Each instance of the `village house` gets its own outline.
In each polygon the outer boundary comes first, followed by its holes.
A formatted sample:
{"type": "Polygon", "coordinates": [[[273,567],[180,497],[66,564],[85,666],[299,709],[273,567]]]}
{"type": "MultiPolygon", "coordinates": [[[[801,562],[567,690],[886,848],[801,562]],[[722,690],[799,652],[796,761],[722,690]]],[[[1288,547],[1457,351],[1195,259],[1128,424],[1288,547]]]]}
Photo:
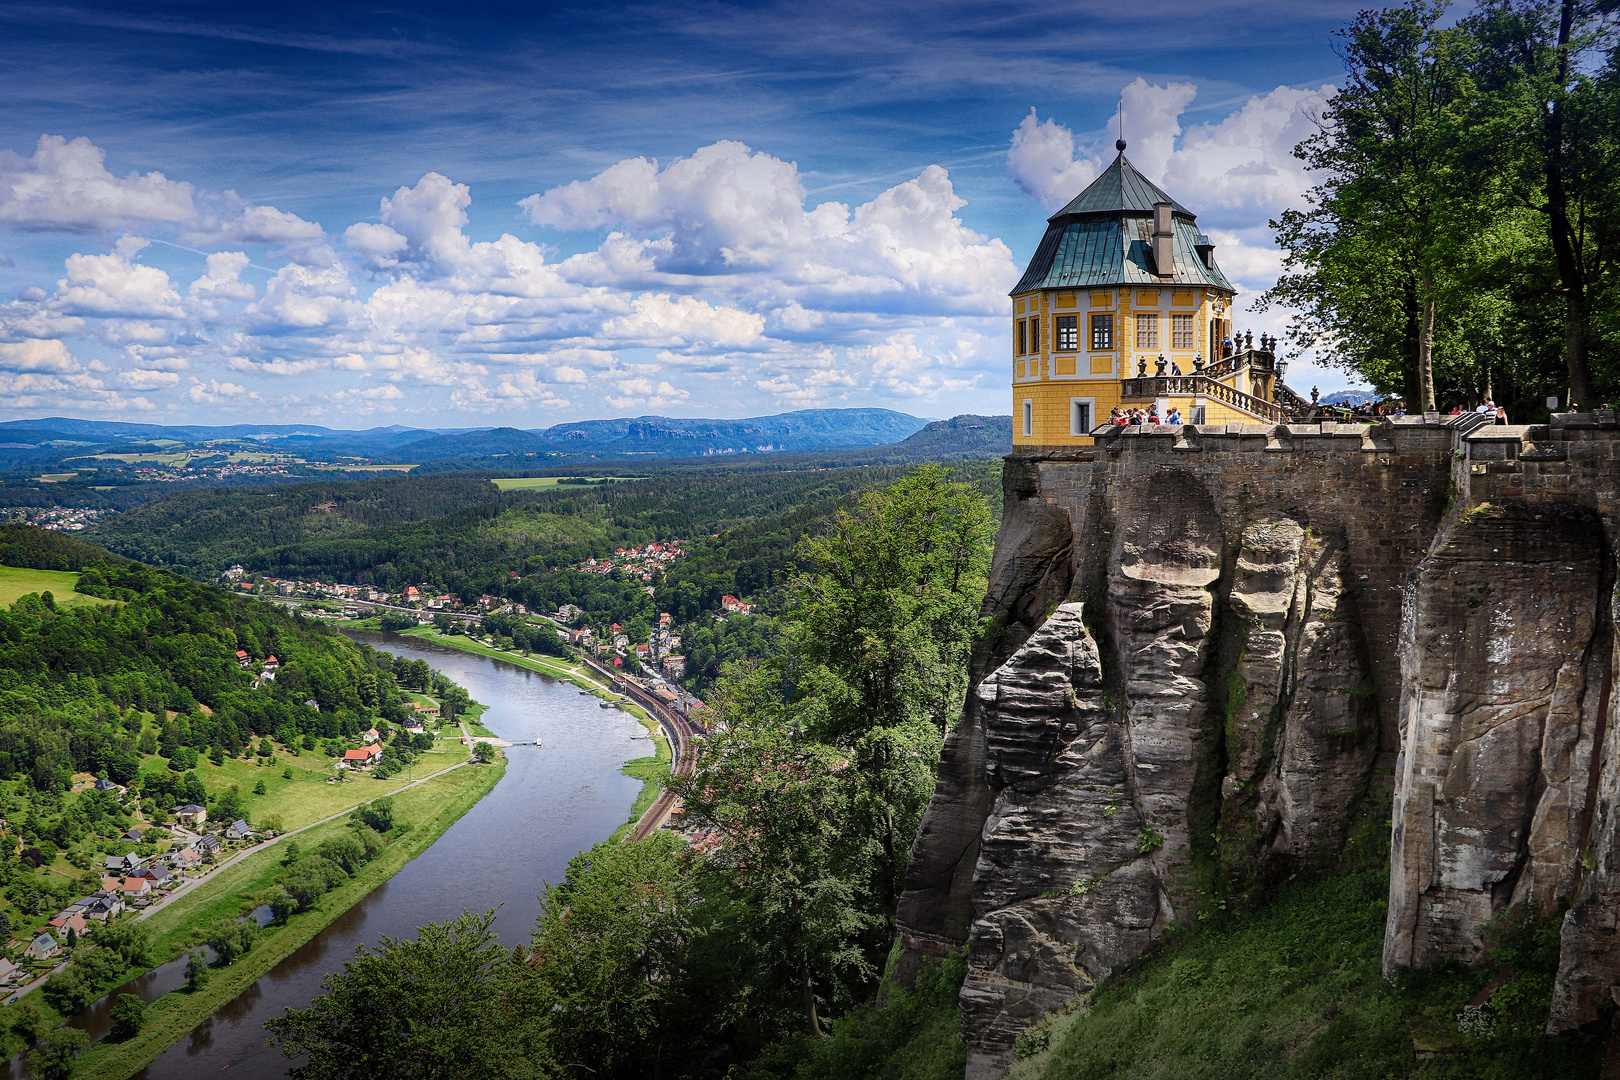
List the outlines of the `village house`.
{"type": "Polygon", "coordinates": [[[242,650],[237,650],[235,654],[236,661],[240,667],[245,668],[249,666],[251,658],[247,652],[242,650]]]}
{"type": "Polygon", "coordinates": [[[22,970],[10,960],[0,957],[0,983],[10,984],[19,981],[23,976],[22,970]]]}
{"type": "Polygon", "coordinates": [[[749,613],[753,611],[754,605],[745,602],[727,593],[721,600],[721,608],[729,613],[749,613]]]}
{"type": "Polygon", "coordinates": [[[373,744],[368,746],[346,750],[340,763],[340,767],[359,769],[370,769],[382,755],[384,749],[379,745],[373,744]]]}
{"type": "Polygon", "coordinates": [[[228,826],[225,832],[228,839],[237,840],[245,840],[254,835],[254,831],[246,820],[239,819],[228,826]]]}
{"type": "Polygon", "coordinates": [[[139,843],[144,835],[141,830],[132,828],[124,833],[121,838],[126,841],[134,843],[139,843]]]}
{"type": "Polygon", "coordinates": [[[60,947],[55,939],[48,933],[42,933],[33,939],[25,951],[25,955],[32,958],[41,959],[46,959],[56,954],[60,947]]]}
{"type": "Polygon", "coordinates": [[[377,742],[380,738],[380,734],[374,726],[365,732],[361,736],[363,743],[369,744],[377,742]]]}
{"type": "Polygon", "coordinates": [[[198,838],[192,847],[202,856],[206,857],[218,851],[221,843],[217,837],[206,835],[198,838]]]}
{"type": "Polygon", "coordinates": [[[416,717],[411,717],[406,720],[403,725],[403,730],[412,735],[424,734],[426,730],[425,726],[422,720],[416,717]]]}
{"type": "Polygon", "coordinates": [[[104,869],[110,873],[123,874],[136,870],[143,864],[143,858],[130,852],[131,854],[108,856],[105,861],[104,869]]]}
{"type": "Polygon", "coordinates": [[[135,877],[141,877],[151,881],[155,885],[161,885],[169,881],[173,876],[167,867],[153,864],[145,866],[133,872],[130,876],[135,877]]]}
{"type": "Polygon", "coordinates": [[[264,661],[263,669],[267,674],[273,672],[279,668],[279,660],[273,654],[264,661]]]}
{"type": "Polygon", "coordinates": [[[686,665],[686,657],[679,655],[665,655],[662,660],[662,666],[668,676],[672,679],[680,679],[684,677],[686,665]]]}
{"type": "Polygon", "coordinates": [[[89,924],[85,917],[77,912],[61,914],[49,920],[49,925],[55,932],[65,936],[70,928],[76,936],[83,937],[89,930],[89,924]]]}
{"type": "Polygon", "coordinates": [[[207,819],[207,812],[205,807],[197,804],[185,804],[175,810],[176,820],[183,825],[200,825],[205,823],[207,819]]]}
{"type": "Polygon", "coordinates": [[[126,897],[139,898],[146,896],[153,891],[154,885],[150,880],[144,877],[135,877],[131,876],[124,879],[121,885],[121,890],[126,897]]]}
{"type": "Polygon", "coordinates": [[[414,586],[407,586],[403,591],[401,595],[402,602],[409,604],[418,602],[421,597],[420,591],[414,586]]]}
{"type": "Polygon", "coordinates": [[[185,847],[170,854],[169,859],[172,866],[179,870],[185,870],[194,868],[202,862],[202,855],[191,847],[185,847]]]}

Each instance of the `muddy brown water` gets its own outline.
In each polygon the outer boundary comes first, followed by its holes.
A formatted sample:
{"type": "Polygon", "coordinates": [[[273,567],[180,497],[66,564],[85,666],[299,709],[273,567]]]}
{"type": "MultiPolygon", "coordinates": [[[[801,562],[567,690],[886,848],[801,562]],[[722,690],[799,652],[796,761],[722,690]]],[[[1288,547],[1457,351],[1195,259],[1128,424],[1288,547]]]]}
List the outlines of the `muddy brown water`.
{"type": "MultiPolygon", "coordinates": [[[[640,784],[618,771],[626,760],[650,753],[643,726],[620,710],[599,710],[596,699],[568,684],[508,663],[393,634],[349,630],[354,638],[408,659],[422,659],[467,689],[474,699],[488,706],[482,722],[500,737],[515,742],[539,739],[541,746],[515,746],[506,751],[509,766],[502,780],[428,849],[136,1075],[138,1080],[166,1080],[227,1074],[234,1079],[283,1077],[292,1063],[266,1042],[263,1020],[306,1006],[320,992],[322,980],[354,955],[357,945],[375,946],[380,936],[413,937],[419,925],[451,919],[465,909],[479,912],[499,907],[494,926],[504,946],[525,943],[538,913],[537,895],[546,881],[560,881],[569,858],[610,835],[627,818],[640,784]]],[[[151,1002],[184,982],[183,957],[117,988],[71,1022],[98,1040],[109,1028],[111,998],[131,992],[151,1002]]],[[[11,1062],[14,1080],[27,1076],[20,1055],[11,1062]]]]}

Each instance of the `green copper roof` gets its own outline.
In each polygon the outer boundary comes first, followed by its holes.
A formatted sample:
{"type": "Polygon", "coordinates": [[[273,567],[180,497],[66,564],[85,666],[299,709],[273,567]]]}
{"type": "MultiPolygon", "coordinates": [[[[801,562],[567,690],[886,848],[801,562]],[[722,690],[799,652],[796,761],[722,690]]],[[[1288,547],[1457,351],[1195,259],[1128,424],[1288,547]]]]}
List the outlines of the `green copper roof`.
{"type": "Polygon", "coordinates": [[[1068,204],[1048,220],[1054,222],[1071,215],[1126,212],[1151,213],[1156,202],[1171,202],[1175,213],[1194,216],[1157,186],[1140,174],[1121,152],[1109,167],[1068,204]]]}
{"type": "Polygon", "coordinates": [[[1235,291],[1212,257],[1207,265],[1196,249],[1210,243],[1197,226],[1194,215],[1137,172],[1121,152],[1112,165],[1068,205],[1049,219],[1049,226],[1014,294],[1036,289],[1132,285],[1200,285],[1235,291]],[[1151,245],[1153,204],[1159,201],[1173,204],[1174,274],[1162,278],[1153,264],[1151,245]]]}

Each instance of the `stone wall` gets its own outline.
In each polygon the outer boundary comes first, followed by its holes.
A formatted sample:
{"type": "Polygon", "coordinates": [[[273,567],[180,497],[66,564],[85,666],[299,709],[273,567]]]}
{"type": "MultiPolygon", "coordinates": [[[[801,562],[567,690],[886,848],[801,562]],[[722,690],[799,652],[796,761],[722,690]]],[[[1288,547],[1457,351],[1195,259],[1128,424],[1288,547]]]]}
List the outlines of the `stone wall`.
{"type": "Polygon", "coordinates": [[[1550,427],[1472,429],[1473,418],[1416,417],[1373,426],[1215,426],[1118,429],[1092,449],[1027,452],[1006,459],[1004,513],[985,610],[991,629],[974,654],[974,689],[944,751],[936,794],[913,850],[900,910],[903,978],[928,958],[967,945],[970,971],[961,999],[970,1078],[999,1076],[1023,1027],[1141,955],[1169,927],[1195,919],[1200,896],[1216,893],[1239,905],[1259,903],[1275,883],[1338,858],[1355,814],[1393,805],[1392,888],[1385,962],[1392,967],[1476,954],[1479,926],[1508,904],[1529,901],[1548,913],[1572,898],[1555,1026],[1589,1023],[1620,973],[1620,811],[1608,794],[1620,789],[1620,756],[1606,743],[1620,435],[1610,415],[1556,418],[1550,427]]]}

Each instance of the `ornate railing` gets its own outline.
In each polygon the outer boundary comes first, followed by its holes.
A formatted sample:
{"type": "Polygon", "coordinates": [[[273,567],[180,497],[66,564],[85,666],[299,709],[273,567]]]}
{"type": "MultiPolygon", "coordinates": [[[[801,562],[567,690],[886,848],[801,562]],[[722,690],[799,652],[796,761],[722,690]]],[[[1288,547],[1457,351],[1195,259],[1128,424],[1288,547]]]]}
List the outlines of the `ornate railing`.
{"type": "Polygon", "coordinates": [[[1201,374],[1217,379],[1226,378],[1247,367],[1269,375],[1274,372],[1274,354],[1263,350],[1247,349],[1236,353],[1231,357],[1213,361],[1195,374],[1201,374]]]}
{"type": "Polygon", "coordinates": [[[1202,395],[1265,420],[1281,423],[1285,411],[1277,405],[1236,389],[1207,376],[1208,375],[1148,376],[1121,380],[1122,397],[1127,399],[1136,398],[1151,399],[1160,397],[1202,395]]]}
{"type": "Polygon", "coordinates": [[[1297,413],[1302,414],[1309,412],[1313,407],[1311,403],[1295,392],[1279,379],[1274,383],[1274,394],[1278,403],[1291,414],[1297,413]]]}

